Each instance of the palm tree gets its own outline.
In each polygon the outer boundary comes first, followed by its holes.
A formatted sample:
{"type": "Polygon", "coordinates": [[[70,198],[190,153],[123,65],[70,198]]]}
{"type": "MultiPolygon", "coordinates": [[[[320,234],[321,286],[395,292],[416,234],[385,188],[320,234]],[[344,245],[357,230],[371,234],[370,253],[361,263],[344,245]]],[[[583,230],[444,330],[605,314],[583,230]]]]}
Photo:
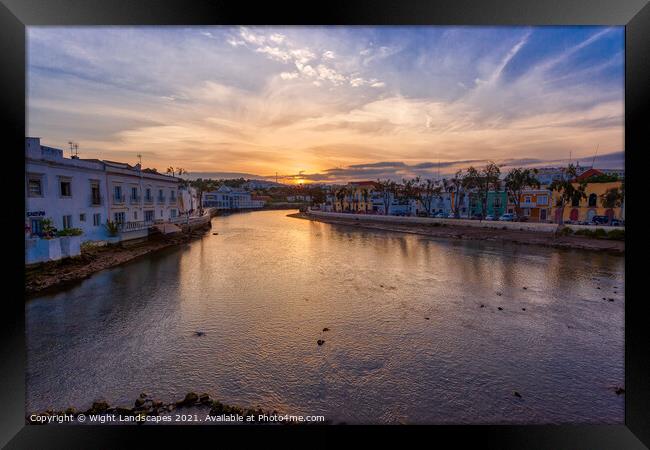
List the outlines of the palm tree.
{"type": "Polygon", "coordinates": [[[390,206],[395,195],[397,191],[397,184],[393,181],[387,179],[383,181],[378,179],[379,189],[380,193],[381,191],[384,208],[384,215],[389,215],[390,206]]]}
{"type": "Polygon", "coordinates": [[[368,205],[369,191],[367,188],[363,188],[361,192],[362,197],[364,202],[364,209],[367,214],[368,211],[368,205]]]}
{"type": "Polygon", "coordinates": [[[171,166],[167,168],[166,171],[167,174],[171,174],[171,176],[174,176],[175,174],[175,169],[171,166]]]}

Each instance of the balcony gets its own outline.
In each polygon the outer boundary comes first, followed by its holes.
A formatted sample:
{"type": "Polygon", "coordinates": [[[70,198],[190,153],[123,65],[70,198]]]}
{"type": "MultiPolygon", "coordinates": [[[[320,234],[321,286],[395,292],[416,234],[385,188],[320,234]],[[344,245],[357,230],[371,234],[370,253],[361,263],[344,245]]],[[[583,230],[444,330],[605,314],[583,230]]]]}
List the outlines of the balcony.
{"type": "Polygon", "coordinates": [[[146,221],[131,221],[118,224],[120,232],[125,232],[136,231],[140,230],[147,229],[153,225],[153,221],[149,221],[145,220],[146,221]]]}
{"type": "Polygon", "coordinates": [[[151,204],[153,203],[153,197],[151,196],[145,196],[144,199],[144,203],[151,204]]]}
{"type": "Polygon", "coordinates": [[[97,194],[91,194],[90,197],[90,203],[89,203],[91,207],[96,206],[101,206],[103,203],[103,198],[101,195],[97,194]]]}
{"type": "Polygon", "coordinates": [[[141,199],[141,198],[139,195],[135,196],[131,195],[129,199],[130,204],[139,204],[141,199]]]}
{"type": "Polygon", "coordinates": [[[124,194],[118,195],[120,194],[114,194],[113,199],[114,203],[123,203],[125,202],[125,198],[124,194]]]}
{"type": "Polygon", "coordinates": [[[166,203],[165,202],[165,197],[163,196],[158,196],[157,199],[157,203],[162,204],[166,203]]]}

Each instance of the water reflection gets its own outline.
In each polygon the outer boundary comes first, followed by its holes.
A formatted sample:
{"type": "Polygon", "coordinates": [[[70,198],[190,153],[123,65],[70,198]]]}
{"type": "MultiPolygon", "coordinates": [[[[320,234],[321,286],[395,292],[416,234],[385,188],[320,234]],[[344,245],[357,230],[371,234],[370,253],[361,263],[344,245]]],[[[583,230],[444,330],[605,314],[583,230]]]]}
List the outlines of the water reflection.
{"type": "Polygon", "coordinates": [[[306,414],[322,414],[335,421],[374,423],[522,423],[593,422],[622,423],[624,402],[608,386],[623,384],[623,257],[489,242],[464,242],[330,225],[285,217],[286,211],[265,211],[214,218],[212,234],[181,248],[170,249],[99,274],[62,293],[35,299],[26,304],[28,354],[27,409],[33,410],[74,405],[82,408],[98,397],[128,405],[142,390],[169,401],[190,390],[210,392],[225,402],[306,414]],[[524,402],[512,396],[513,389],[524,394],[524,402]],[[315,344],[320,337],[326,341],[322,348],[315,344]],[[195,337],[195,330],[203,330],[206,336],[195,337]],[[615,302],[603,301],[603,296],[616,298],[615,302]]]}

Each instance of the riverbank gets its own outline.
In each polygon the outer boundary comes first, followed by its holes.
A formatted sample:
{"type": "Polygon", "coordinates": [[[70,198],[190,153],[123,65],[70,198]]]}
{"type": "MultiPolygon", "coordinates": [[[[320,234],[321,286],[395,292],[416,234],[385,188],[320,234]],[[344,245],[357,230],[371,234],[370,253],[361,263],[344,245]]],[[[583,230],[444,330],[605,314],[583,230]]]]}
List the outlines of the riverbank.
{"type": "Polygon", "coordinates": [[[183,244],[202,237],[211,228],[209,223],[203,227],[192,231],[169,235],[152,235],[145,241],[133,244],[119,244],[94,247],[82,250],[81,256],[43,263],[25,267],[25,292],[28,297],[37,294],[41,294],[64,287],[82,280],[102,270],[117,266],[154,252],[177,245],[183,244]]]}
{"type": "Polygon", "coordinates": [[[625,248],[625,241],[619,240],[601,239],[577,235],[562,235],[551,232],[490,228],[474,227],[459,225],[434,223],[430,224],[399,222],[384,222],[377,220],[366,222],[354,218],[328,217],[310,215],[306,213],[297,213],[287,215],[291,217],[328,223],[369,229],[423,235],[427,236],[454,239],[500,241],[510,242],[519,244],[536,245],[559,248],[591,250],[623,255],[625,248]]]}

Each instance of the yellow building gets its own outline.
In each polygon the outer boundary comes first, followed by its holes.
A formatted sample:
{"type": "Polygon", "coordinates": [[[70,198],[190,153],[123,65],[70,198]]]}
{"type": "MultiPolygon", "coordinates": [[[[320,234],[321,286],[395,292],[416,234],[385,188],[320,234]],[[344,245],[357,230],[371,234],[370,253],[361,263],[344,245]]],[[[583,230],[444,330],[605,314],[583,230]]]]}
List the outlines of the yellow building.
{"type": "MultiPolygon", "coordinates": [[[[613,181],[615,182],[587,183],[585,192],[586,196],[578,203],[567,204],[564,206],[563,221],[582,222],[591,222],[594,216],[608,216],[612,218],[621,219],[622,215],[621,207],[611,208],[607,208],[602,205],[602,195],[606,193],[609,189],[616,188],[621,189],[622,185],[622,181],[613,181]]],[[[555,223],[559,222],[559,215],[562,209],[559,207],[560,193],[557,191],[553,191],[553,208],[552,215],[555,223]]],[[[578,187],[580,183],[574,183],[574,187],[578,187]]]]}
{"type": "Polygon", "coordinates": [[[344,212],[369,213],[373,211],[373,206],[371,196],[372,191],[377,187],[377,182],[365,181],[363,182],[352,182],[347,184],[342,190],[345,196],[336,192],[334,194],[334,204],[336,212],[344,212]]]}

